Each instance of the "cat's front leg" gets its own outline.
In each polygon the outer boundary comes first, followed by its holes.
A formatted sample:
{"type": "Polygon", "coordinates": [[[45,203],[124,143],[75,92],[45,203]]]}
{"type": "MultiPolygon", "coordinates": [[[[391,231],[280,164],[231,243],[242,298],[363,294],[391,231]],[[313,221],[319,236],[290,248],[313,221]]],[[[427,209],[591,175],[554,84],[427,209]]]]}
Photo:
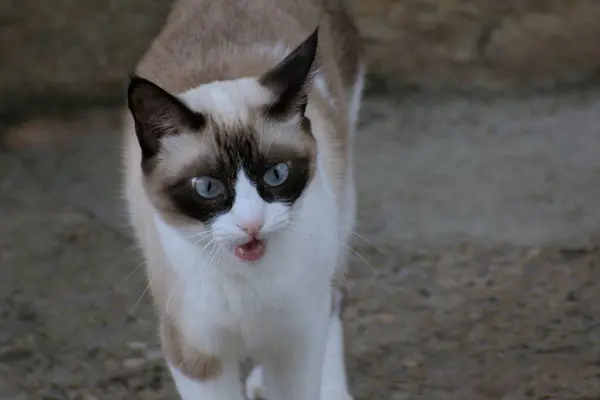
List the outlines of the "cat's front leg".
{"type": "MultiPolygon", "coordinates": [[[[320,400],[353,400],[350,394],[347,381],[344,351],[344,339],[342,322],[341,317],[343,297],[344,296],[341,290],[335,290],[332,297],[333,303],[332,311],[327,336],[327,342],[321,382],[320,400]]],[[[246,396],[251,400],[265,399],[265,391],[262,366],[254,366],[246,381],[246,396]]]]}
{"type": "Polygon", "coordinates": [[[221,357],[206,351],[201,351],[191,346],[185,342],[174,324],[164,321],[161,331],[161,338],[166,360],[180,396],[184,400],[244,400],[243,390],[240,382],[239,363],[236,357],[221,357]]]}
{"type": "Polygon", "coordinates": [[[298,318],[305,323],[295,325],[282,340],[277,340],[278,344],[261,357],[262,377],[264,381],[265,397],[270,400],[319,400],[320,395],[324,355],[326,347],[329,322],[328,306],[315,313],[309,318],[298,318]]]}
{"type": "Polygon", "coordinates": [[[220,374],[209,379],[200,380],[189,376],[169,362],[169,368],[176,385],[177,389],[182,400],[245,400],[243,393],[243,389],[239,377],[238,363],[232,362],[224,363],[220,374]]]}

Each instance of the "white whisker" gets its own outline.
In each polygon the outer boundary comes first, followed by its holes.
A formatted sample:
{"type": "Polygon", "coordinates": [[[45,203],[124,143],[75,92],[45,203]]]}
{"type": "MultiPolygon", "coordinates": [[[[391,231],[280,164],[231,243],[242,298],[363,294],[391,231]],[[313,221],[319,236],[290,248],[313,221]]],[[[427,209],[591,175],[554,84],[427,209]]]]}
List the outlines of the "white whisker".
{"type": "MultiPolygon", "coordinates": [[[[153,280],[156,276],[152,276],[151,278],[150,276],[148,283],[143,291],[132,308],[128,313],[125,318],[126,320],[132,315],[136,308],[138,306],[142,299],[151,287],[153,280]]],[[[164,270],[164,266],[162,267],[161,267],[157,274],[158,275],[162,274],[163,270],[164,270]]]]}
{"type": "Polygon", "coordinates": [[[198,232],[194,234],[186,236],[187,239],[190,240],[201,240],[211,235],[212,232],[210,230],[206,230],[204,231],[198,232]]]}
{"type": "Polygon", "coordinates": [[[371,241],[365,237],[354,231],[351,232],[352,235],[357,237],[374,248],[376,250],[386,257],[389,257],[389,255],[382,250],[382,249],[377,246],[371,241]]]}
{"type": "MultiPolygon", "coordinates": [[[[203,294],[205,293],[204,288],[204,287],[207,283],[208,279],[207,278],[210,271],[212,267],[211,263],[207,261],[204,266],[204,275],[200,282],[200,286],[198,289],[198,293],[203,294]]],[[[202,249],[200,254],[204,253],[205,249],[209,246],[212,246],[209,251],[209,253],[206,259],[207,260],[209,260],[215,248],[214,244],[217,240],[213,239],[206,244],[202,249]]]]}
{"type": "Polygon", "coordinates": [[[135,268],[124,278],[124,282],[128,280],[131,276],[143,266],[146,264],[146,261],[143,261],[135,268]]]}

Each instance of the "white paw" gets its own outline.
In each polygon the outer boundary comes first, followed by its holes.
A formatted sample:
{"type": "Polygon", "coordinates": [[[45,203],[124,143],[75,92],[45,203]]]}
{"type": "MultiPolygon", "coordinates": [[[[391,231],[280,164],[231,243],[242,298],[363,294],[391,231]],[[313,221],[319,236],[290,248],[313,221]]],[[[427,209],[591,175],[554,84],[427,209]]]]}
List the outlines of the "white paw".
{"type": "Polygon", "coordinates": [[[245,385],[245,389],[246,397],[250,400],[258,400],[264,398],[264,390],[262,372],[262,368],[259,366],[255,366],[251,371],[246,380],[245,385]]]}

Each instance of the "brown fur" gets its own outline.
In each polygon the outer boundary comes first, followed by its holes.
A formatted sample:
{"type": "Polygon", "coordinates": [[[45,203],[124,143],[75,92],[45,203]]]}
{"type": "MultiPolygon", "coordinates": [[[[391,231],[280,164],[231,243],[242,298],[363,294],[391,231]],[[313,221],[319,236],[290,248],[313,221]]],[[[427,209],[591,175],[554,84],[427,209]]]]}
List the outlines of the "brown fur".
{"type": "MultiPolygon", "coordinates": [[[[258,44],[273,45],[281,42],[292,48],[299,44],[319,25],[321,54],[328,55],[321,60],[327,80],[340,83],[341,89],[350,89],[355,81],[362,48],[358,32],[352,20],[342,5],[342,0],[314,0],[294,1],[266,0],[240,1],[180,0],[175,4],[163,30],[139,65],[138,72],[170,92],[178,93],[211,81],[231,79],[246,76],[259,76],[276,64],[277,59],[266,57],[256,57],[254,45],[258,44]],[[231,63],[232,57],[238,61],[231,63]]],[[[344,97],[344,92],[339,92],[337,96],[344,97]]]]}
{"type": "Polygon", "coordinates": [[[336,110],[330,110],[326,103],[319,104],[319,108],[330,115],[325,116],[334,126],[330,140],[335,143],[336,154],[343,161],[348,151],[347,118],[350,94],[357,77],[362,48],[358,32],[340,0],[264,0],[240,1],[182,0],[176,3],[164,29],[156,39],[138,67],[138,73],[172,93],[179,93],[211,81],[262,75],[280,61],[280,55],[257,52],[257,46],[273,46],[284,43],[290,50],[300,44],[319,24],[319,47],[318,60],[321,72],[327,82],[329,91],[336,103],[336,110]]]}
{"type": "Polygon", "coordinates": [[[192,379],[203,381],[211,379],[217,376],[221,373],[222,367],[221,360],[213,355],[199,351],[192,347],[188,346],[175,324],[167,317],[163,323],[161,335],[163,350],[167,359],[186,376],[192,379]]]}

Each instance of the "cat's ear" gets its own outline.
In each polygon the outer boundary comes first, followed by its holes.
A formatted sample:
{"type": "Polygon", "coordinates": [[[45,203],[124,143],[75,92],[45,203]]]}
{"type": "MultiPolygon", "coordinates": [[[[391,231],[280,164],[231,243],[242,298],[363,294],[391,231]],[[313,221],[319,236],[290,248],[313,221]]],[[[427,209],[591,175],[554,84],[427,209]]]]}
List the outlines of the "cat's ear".
{"type": "Polygon", "coordinates": [[[178,99],[157,85],[145,79],[135,76],[131,76],[127,96],[128,106],[134,120],[136,133],[142,152],[143,159],[149,158],[155,155],[160,150],[160,139],[167,135],[175,135],[185,130],[199,130],[204,122],[204,118],[199,114],[192,111],[178,99]]]}
{"type": "Polygon", "coordinates": [[[277,65],[262,76],[259,80],[260,83],[272,91],[275,97],[273,102],[268,106],[267,113],[275,117],[281,117],[296,113],[304,114],[307,102],[307,91],[313,77],[315,66],[315,60],[318,44],[318,26],[312,34],[277,65]]]}

